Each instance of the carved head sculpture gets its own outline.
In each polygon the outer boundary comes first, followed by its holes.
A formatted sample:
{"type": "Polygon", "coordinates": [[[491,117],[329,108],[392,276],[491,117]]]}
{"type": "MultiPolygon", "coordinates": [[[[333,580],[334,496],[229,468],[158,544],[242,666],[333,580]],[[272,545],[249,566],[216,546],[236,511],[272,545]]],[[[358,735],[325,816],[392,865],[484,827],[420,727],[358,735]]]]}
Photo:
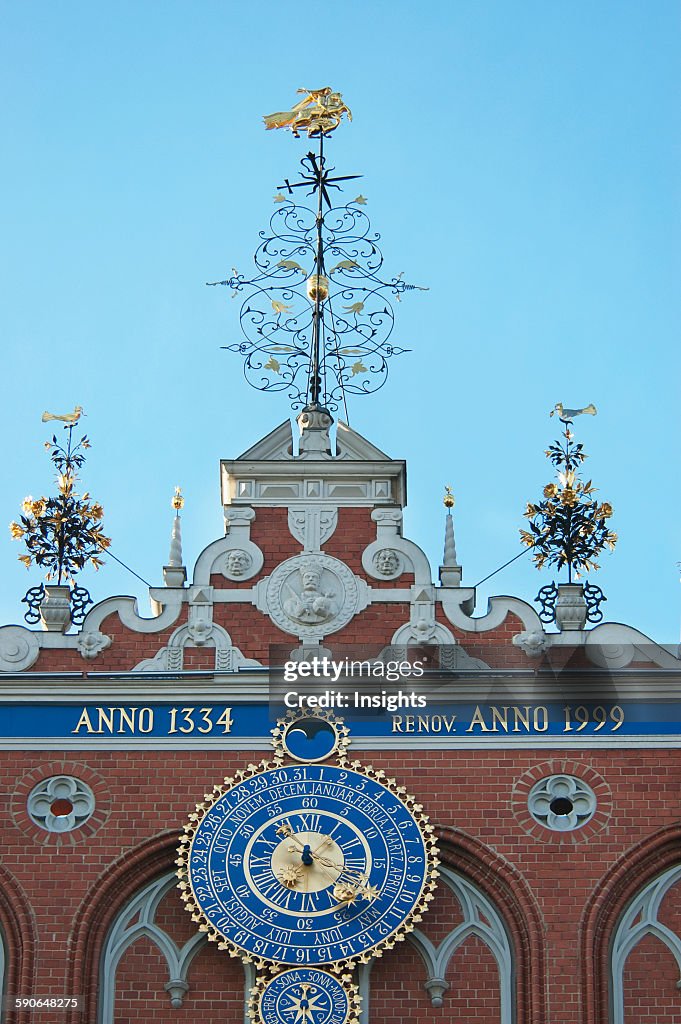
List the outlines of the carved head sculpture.
{"type": "Polygon", "coordinates": [[[386,548],[378,551],[374,557],[374,565],[379,574],[387,576],[391,576],[397,573],[400,567],[400,561],[398,553],[394,549],[386,548]]]}
{"type": "Polygon", "coordinates": [[[226,569],[228,574],[235,577],[240,577],[246,574],[252,565],[252,559],[248,552],[241,549],[233,549],[228,554],[226,560],[226,569]]]}
{"type": "Polygon", "coordinates": [[[299,572],[303,591],[312,592],[318,591],[321,583],[322,575],[322,569],[312,563],[301,568],[299,572]]]}

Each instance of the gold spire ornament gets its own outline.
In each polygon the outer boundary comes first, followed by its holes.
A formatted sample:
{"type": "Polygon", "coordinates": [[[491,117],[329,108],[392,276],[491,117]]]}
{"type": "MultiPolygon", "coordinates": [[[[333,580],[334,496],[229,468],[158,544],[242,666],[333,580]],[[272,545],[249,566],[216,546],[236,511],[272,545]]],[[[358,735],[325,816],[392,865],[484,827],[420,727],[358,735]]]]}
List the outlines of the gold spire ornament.
{"type": "Polygon", "coordinates": [[[304,98],[287,111],[277,112],[264,116],[264,122],[267,130],[278,128],[290,128],[296,138],[300,137],[300,131],[307,131],[308,137],[317,134],[328,135],[338,127],[345,112],[350,122],[352,118],[351,111],[343,101],[341,93],[332,91],[330,87],[315,90],[297,89],[298,94],[304,94],[304,98]]]}
{"type": "Polygon", "coordinates": [[[445,494],[443,499],[443,503],[446,508],[451,511],[455,504],[455,499],[452,490],[451,485],[445,485],[445,494]]]}
{"type": "Polygon", "coordinates": [[[171,500],[171,506],[177,513],[184,508],[185,500],[182,494],[181,488],[176,485],[174,494],[171,500]]]}

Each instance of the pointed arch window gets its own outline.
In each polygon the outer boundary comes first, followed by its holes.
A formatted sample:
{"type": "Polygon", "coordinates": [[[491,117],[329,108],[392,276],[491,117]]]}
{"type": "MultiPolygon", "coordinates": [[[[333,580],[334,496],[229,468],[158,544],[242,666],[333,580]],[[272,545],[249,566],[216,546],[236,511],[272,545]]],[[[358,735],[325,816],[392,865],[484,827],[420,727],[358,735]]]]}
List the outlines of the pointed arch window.
{"type": "MultiPolygon", "coordinates": [[[[665,896],[675,884],[681,880],[681,865],[676,865],[648,883],[633,899],[621,917],[612,940],[610,961],[611,1001],[611,1024],[625,1024],[624,972],[627,957],[645,936],[652,936],[664,944],[674,957],[681,977],[681,937],[657,918],[665,896]]],[[[681,980],[677,983],[681,989],[681,980]]]]}
{"type": "MultiPolygon", "coordinates": [[[[114,1024],[117,969],[126,951],[141,937],[146,937],[155,945],[165,959],[168,972],[168,979],[164,986],[173,1008],[181,1008],[185,994],[189,988],[187,977],[193,960],[207,942],[206,934],[198,931],[180,947],[156,921],[156,914],[165,896],[178,883],[174,870],[154,880],[138,893],[122,908],[109,931],[102,954],[97,1024],[114,1024]]],[[[244,998],[253,981],[252,973],[245,971],[244,998]]]]}

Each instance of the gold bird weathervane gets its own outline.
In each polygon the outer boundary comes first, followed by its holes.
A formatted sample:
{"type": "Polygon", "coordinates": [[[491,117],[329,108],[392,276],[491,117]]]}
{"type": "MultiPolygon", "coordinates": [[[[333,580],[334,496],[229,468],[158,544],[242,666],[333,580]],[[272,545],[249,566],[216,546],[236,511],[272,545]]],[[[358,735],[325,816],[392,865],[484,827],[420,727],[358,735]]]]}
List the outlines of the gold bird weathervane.
{"type": "Polygon", "coordinates": [[[304,94],[304,98],[287,111],[264,115],[264,122],[267,130],[279,128],[289,128],[297,139],[302,131],[307,131],[308,138],[319,134],[328,135],[338,127],[341,122],[343,113],[347,115],[348,120],[352,121],[351,111],[343,101],[341,94],[328,87],[316,90],[298,89],[298,94],[304,94]]]}
{"type": "Polygon", "coordinates": [[[380,275],[383,259],[365,209],[367,198],[360,193],[351,201],[332,203],[332,192],[342,191],[342,184],[362,175],[335,175],[324,159],[324,143],[345,117],[351,122],[352,114],[340,93],[327,86],[320,89],[298,89],[301,98],[287,110],[264,115],[265,129],[289,129],[297,139],[303,133],[318,140],[317,151],[304,155],[298,181],[284,180],[274,197],[275,209],[254,256],[256,272],[250,277],[233,269],[229,279],[207,283],[231,287],[233,297],[245,292],[239,314],[244,340],[222,347],[243,357],[246,380],[260,391],[286,391],[294,410],[319,410],[329,413],[343,406],[347,417],[346,394],[366,394],[380,389],[387,379],[389,358],[409,351],[390,342],[395,319],[389,293],[399,302],[404,292],[420,288],[404,281],[402,272],[385,281],[380,275]],[[300,188],[316,198],[313,209],[294,200],[300,188]]]}

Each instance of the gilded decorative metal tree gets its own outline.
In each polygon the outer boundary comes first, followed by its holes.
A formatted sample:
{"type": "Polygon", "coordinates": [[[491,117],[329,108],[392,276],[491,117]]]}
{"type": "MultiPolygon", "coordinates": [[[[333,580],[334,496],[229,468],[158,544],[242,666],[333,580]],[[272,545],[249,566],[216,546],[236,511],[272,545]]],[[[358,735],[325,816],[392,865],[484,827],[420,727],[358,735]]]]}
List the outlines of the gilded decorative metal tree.
{"type": "MultiPolygon", "coordinates": [[[[62,416],[43,415],[43,419],[57,419],[66,420],[67,443],[60,445],[55,434],[45,445],[55,468],[58,493],[52,497],[25,497],[19,522],[11,522],[10,529],[13,538],[24,542],[27,551],[18,558],[28,569],[34,564],[46,571],[45,579],[58,585],[74,583],[76,575],[89,563],[97,570],[103,563],[100,554],[110,546],[110,540],[102,531],[103,507],[86,492],[79,495],[75,489],[78,473],[85,461],[85,450],[91,446],[86,434],[74,444],[73,430],[83,410],[77,406],[74,413],[62,416]]],[[[25,619],[34,624],[40,620],[40,606],[45,595],[43,584],[30,589],[23,600],[28,606],[25,619]]],[[[75,585],[71,589],[72,606],[71,621],[82,621],[84,610],[92,601],[86,589],[75,585]]]]}
{"type": "MultiPolygon", "coordinates": [[[[571,427],[574,417],[583,413],[596,414],[594,405],[581,409],[566,409],[559,403],[554,409],[564,426],[563,435],[546,450],[546,456],[557,471],[557,483],[549,483],[544,488],[542,501],[528,504],[524,514],[529,519],[529,530],[520,529],[522,543],[533,549],[533,560],[539,570],[545,565],[554,565],[560,570],[567,567],[569,584],[584,573],[600,569],[596,559],[604,549],[614,550],[618,537],[607,525],[613,511],[610,502],[599,502],[594,496],[596,489],[590,480],[583,481],[579,471],[587,457],[583,444],[575,441],[571,427]]],[[[599,621],[602,616],[597,606],[605,599],[600,589],[586,582],[583,587],[590,621],[599,621]]],[[[542,603],[542,621],[553,621],[557,590],[553,583],[541,589],[537,599],[542,603]]]]}
{"type": "Polygon", "coordinates": [[[239,314],[245,340],[223,347],[244,357],[244,372],[249,384],[262,391],[285,391],[294,409],[336,411],[342,403],[347,414],[346,395],[373,393],[386,382],[389,359],[408,350],[389,343],[395,321],[390,295],[398,301],[404,292],[419,287],[405,282],[401,273],[385,281],[381,275],[383,257],[377,244],[380,236],[373,232],[364,208],[367,201],[361,193],[344,205],[332,205],[331,193],[359,175],[334,176],[324,154],[324,141],[339,125],[343,116],[352,117],[340,94],[328,89],[298,91],[305,97],[290,110],[265,116],[266,128],[290,128],[297,138],[302,130],[319,141],[318,153],[308,152],[301,162],[303,169],[298,182],[284,181],[274,199],[276,209],[254,255],[256,273],[248,278],[233,268],[231,278],[208,283],[232,288],[232,297],[244,294],[239,314]],[[314,209],[294,202],[294,190],[302,188],[317,199],[314,209]]]}

